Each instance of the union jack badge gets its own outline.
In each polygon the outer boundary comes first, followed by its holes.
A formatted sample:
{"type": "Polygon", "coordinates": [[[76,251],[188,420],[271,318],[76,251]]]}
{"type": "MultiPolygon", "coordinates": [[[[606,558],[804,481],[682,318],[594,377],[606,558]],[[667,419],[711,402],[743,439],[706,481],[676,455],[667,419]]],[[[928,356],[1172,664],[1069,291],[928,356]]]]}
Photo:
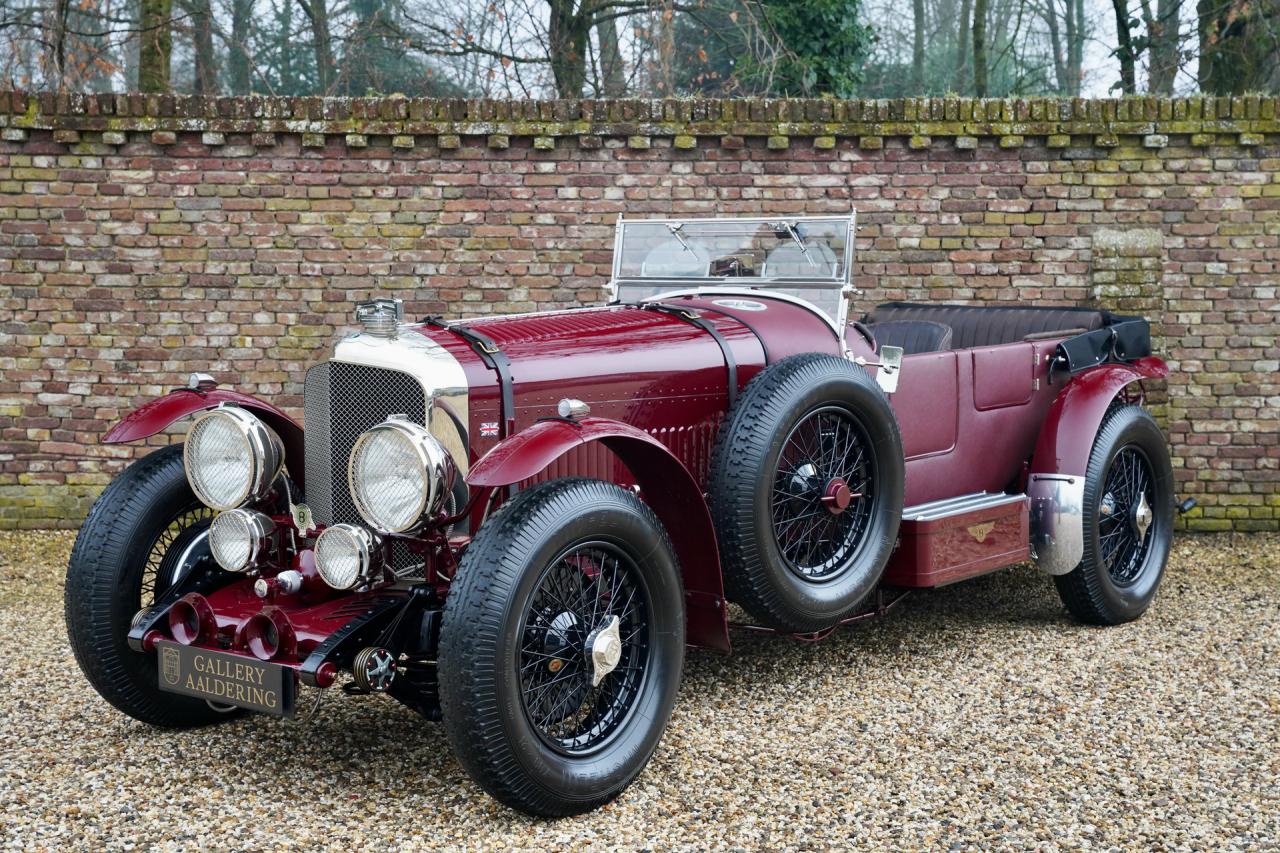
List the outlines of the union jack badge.
{"type": "Polygon", "coordinates": [[[480,437],[490,437],[494,438],[498,437],[499,431],[499,422],[482,422],[480,425],[480,437]]]}

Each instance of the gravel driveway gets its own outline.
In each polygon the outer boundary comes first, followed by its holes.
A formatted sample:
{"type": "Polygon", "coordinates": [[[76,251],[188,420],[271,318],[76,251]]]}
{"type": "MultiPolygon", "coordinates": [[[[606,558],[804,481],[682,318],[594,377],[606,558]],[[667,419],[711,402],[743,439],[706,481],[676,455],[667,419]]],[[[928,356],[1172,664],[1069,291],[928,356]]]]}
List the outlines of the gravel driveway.
{"type": "Polygon", "coordinates": [[[617,802],[596,814],[555,822],[532,820],[499,806],[468,782],[449,753],[441,730],[388,699],[327,696],[310,722],[246,718],[183,734],[149,729],[110,710],[83,681],[63,637],[61,578],[73,536],[61,533],[0,533],[0,647],[5,665],[0,690],[0,849],[305,849],[650,847],[803,849],[860,846],[952,848],[1275,848],[1280,842],[1280,536],[1181,538],[1154,610],[1136,624],[1108,630],[1068,622],[1049,580],[1027,566],[909,598],[889,617],[845,630],[817,645],[739,635],[734,657],[691,653],[672,725],[647,771],[617,802]]]}

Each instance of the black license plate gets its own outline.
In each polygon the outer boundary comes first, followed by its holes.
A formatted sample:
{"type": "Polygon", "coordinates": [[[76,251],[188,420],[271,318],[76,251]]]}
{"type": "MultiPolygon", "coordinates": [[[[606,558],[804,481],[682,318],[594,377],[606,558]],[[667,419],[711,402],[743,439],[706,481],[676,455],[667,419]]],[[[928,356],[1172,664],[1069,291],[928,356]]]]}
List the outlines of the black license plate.
{"type": "Polygon", "coordinates": [[[162,639],[156,643],[159,660],[159,686],[161,690],[181,694],[277,716],[286,716],[293,712],[295,683],[292,670],[285,666],[260,661],[240,655],[186,646],[162,639]]]}

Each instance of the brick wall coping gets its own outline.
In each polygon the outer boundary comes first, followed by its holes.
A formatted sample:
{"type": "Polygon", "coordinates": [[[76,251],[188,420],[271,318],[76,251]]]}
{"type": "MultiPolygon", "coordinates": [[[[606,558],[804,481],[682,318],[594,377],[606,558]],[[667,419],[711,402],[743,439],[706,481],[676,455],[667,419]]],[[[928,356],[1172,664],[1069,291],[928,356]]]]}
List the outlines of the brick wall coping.
{"type": "Polygon", "coordinates": [[[1134,96],[1118,99],[972,99],[952,97],[884,100],[702,99],[668,100],[556,100],[522,101],[409,98],[223,97],[141,94],[36,94],[0,91],[0,137],[21,142],[29,130],[53,130],[62,142],[79,142],[81,133],[103,134],[97,141],[124,145],[129,132],[152,132],[155,144],[173,144],[177,132],[201,132],[212,145],[224,134],[258,134],[255,144],[274,144],[269,134],[303,134],[303,145],[323,146],[329,136],[343,136],[350,147],[367,145],[370,136],[389,136],[393,147],[412,148],[417,136],[435,136],[440,147],[458,147],[460,136],[489,136],[489,147],[506,148],[512,137],[534,137],[534,147],[551,148],[558,137],[578,137],[583,147],[595,147],[603,137],[626,137],[629,147],[647,148],[651,137],[670,137],[677,148],[693,148],[698,136],[717,137],[726,148],[741,145],[744,137],[768,137],[769,148],[787,148],[791,137],[812,137],[815,148],[833,147],[837,137],[858,137],[861,147],[876,148],[884,136],[908,136],[912,147],[926,148],[934,138],[953,138],[957,147],[975,147],[977,137],[998,136],[1002,147],[1020,147],[1023,136],[1046,136],[1050,147],[1089,144],[1105,147],[1120,145],[1120,135],[1141,136],[1145,148],[1164,148],[1171,134],[1190,135],[1190,145],[1232,144],[1262,145],[1266,134],[1280,134],[1280,98],[1259,96],[1164,98],[1134,96]]]}

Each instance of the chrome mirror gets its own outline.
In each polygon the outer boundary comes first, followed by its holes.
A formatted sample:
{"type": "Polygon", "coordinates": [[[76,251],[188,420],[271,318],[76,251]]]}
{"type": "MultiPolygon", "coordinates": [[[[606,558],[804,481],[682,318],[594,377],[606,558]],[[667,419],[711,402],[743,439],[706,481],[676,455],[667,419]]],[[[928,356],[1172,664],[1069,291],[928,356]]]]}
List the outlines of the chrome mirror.
{"type": "Polygon", "coordinates": [[[892,394],[897,390],[904,353],[903,347],[893,346],[882,346],[878,353],[880,361],[878,370],[875,379],[885,394],[892,394]]]}

